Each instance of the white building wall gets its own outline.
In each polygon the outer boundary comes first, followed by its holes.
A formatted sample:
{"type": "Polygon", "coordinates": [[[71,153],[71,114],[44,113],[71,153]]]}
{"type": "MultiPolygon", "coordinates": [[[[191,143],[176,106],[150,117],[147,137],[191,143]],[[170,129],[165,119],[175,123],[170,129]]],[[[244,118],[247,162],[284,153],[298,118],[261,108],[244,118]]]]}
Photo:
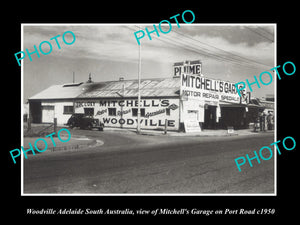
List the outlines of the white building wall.
{"type": "Polygon", "coordinates": [[[181,100],[181,118],[180,122],[182,122],[192,120],[190,121],[206,122],[204,121],[205,109],[205,105],[209,105],[216,106],[216,122],[219,122],[219,118],[221,117],[221,111],[220,107],[219,102],[213,101],[209,101],[193,99],[189,99],[187,100],[181,100]]]}
{"type": "Polygon", "coordinates": [[[71,101],[45,101],[41,103],[42,107],[42,123],[53,123],[55,117],[56,119],[57,117],[57,124],[60,125],[66,124],[68,120],[71,116],[71,114],[64,114],[64,106],[73,106],[73,102],[71,101]],[[51,109],[52,107],[52,111],[51,109]]]}
{"type": "Polygon", "coordinates": [[[193,100],[188,99],[190,100],[181,100],[181,122],[188,121],[193,121],[204,122],[204,101],[195,100],[191,99],[193,100]]]}

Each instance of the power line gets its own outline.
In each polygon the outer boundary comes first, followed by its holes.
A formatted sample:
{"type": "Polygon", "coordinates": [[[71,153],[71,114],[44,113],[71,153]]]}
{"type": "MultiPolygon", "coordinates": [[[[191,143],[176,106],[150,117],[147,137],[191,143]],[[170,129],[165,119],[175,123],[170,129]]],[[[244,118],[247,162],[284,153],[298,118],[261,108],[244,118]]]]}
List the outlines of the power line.
{"type": "Polygon", "coordinates": [[[157,40],[168,43],[168,44],[172,45],[173,44],[174,46],[174,42],[177,43],[178,43],[177,46],[189,51],[195,52],[195,53],[203,55],[210,58],[214,58],[214,59],[222,62],[226,62],[238,65],[242,67],[254,68],[255,67],[243,64],[248,62],[243,62],[236,60],[228,59],[228,58],[213,54],[194,47],[188,46],[187,45],[177,41],[178,40],[172,40],[168,38],[165,38],[171,41],[169,42],[163,39],[157,39],[157,40]]]}
{"type": "MultiPolygon", "coordinates": [[[[187,41],[185,40],[184,40],[185,42],[184,43],[178,42],[178,37],[176,40],[165,37],[163,38],[165,39],[160,38],[156,39],[158,40],[166,43],[170,45],[175,45],[186,50],[200,54],[207,57],[213,58],[219,61],[233,63],[239,65],[243,67],[253,68],[255,67],[243,64],[244,63],[250,64],[251,63],[241,61],[236,59],[231,59],[218,55],[205,51],[204,51],[201,49],[197,48],[196,49],[194,43],[192,47],[187,45],[187,41]],[[170,40],[172,42],[169,42],[170,40]],[[166,38],[167,40],[165,40],[166,38]],[[168,39],[169,41],[167,41],[168,39]]],[[[136,31],[134,29],[130,27],[129,29],[136,31]]]]}
{"type": "Polygon", "coordinates": [[[270,35],[273,37],[274,37],[274,34],[268,31],[267,30],[260,27],[256,27],[260,30],[261,30],[270,35]]]}
{"type": "MultiPolygon", "coordinates": [[[[272,67],[269,65],[267,65],[260,62],[256,61],[252,59],[246,58],[241,56],[224,50],[208,44],[200,41],[189,36],[176,31],[173,31],[176,33],[183,36],[200,43],[208,46],[219,50],[226,53],[227,54],[229,55],[222,58],[226,57],[230,57],[230,55],[232,55],[230,59],[235,61],[239,59],[236,59],[236,57],[237,57],[243,60],[244,62],[246,59],[246,63],[250,62],[248,61],[265,66],[272,67]]],[[[207,50],[212,52],[211,50],[205,49],[207,50]]],[[[217,56],[221,57],[219,55],[217,56]]],[[[217,52],[213,52],[215,53],[217,52]]],[[[218,54],[220,53],[217,53],[218,54]]]]}
{"type": "MultiPolygon", "coordinates": [[[[198,54],[200,54],[206,57],[214,58],[214,59],[219,61],[233,63],[239,65],[243,67],[253,68],[253,66],[249,67],[249,66],[242,63],[248,63],[246,62],[240,62],[239,60],[235,59],[229,59],[225,57],[208,52],[198,48],[195,48],[195,47],[194,43],[192,47],[188,45],[186,40],[182,40],[184,41],[184,43],[180,42],[178,42],[179,38],[176,39],[176,40],[169,38],[165,37],[163,38],[158,38],[159,41],[164,42],[172,46],[174,46],[174,45],[189,51],[194,52],[198,54]]],[[[135,30],[131,28],[129,28],[132,30],[135,30]]]]}
{"type": "MultiPolygon", "coordinates": [[[[245,67],[251,68],[255,68],[257,67],[253,67],[253,61],[257,64],[259,64],[270,67],[269,65],[266,65],[253,60],[251,60],[241,56],[233,54],[224,50],[210,45],[202,42],[186,35],[184,35],[178,32],[175,33],[177,33],[188,38],[198,42],[209,46],[220,50],[238,57],[242,59],[232,58],[231,58],[227,56],[223,56],[219,54],[214,54],[217,52],[213,52],[213,51],[206,48],[200,47],[196,48],[194,43],[191,47],[190,45],[192,44],[187,41],[188,40],[183,40],[182,38],[176,37],[176,40],[169,37],[160,38],[156,39],[171,45],[175,45],[186,50],[190,51],[195,52],[204,56],[216,59],[216,60],[224,62],[228,62],[236,64],[245,67]],[[183,41],[184,43],[180,42],[178,41],[183,41]],[[252,61],[252,63],[250,62],[248,61],[252,61]]],[[[131,30],[137,31],[133,27],[127,27],[131,30]]]]}
{"type": "Polygon", "coordinates": [[[272,42],[273,42],[275,41],[267,37],[256,31],[255,31],[249,27],[244,26],[246,27],[245,28],[253,32],[254,33],[255,33],[264,38],[272,42]]]}
{"type": "Polygon", "coordinates": [[[225,53],[239,58],[247,61],[254,62],[254,63],[270,67],[270,65],[267,65],[252,59],[247,58],[233,53],[227,51],[217,47],[211,45],[200,41],[189,36],[181,33],[177,31],[173,31],[176,33],[193,40],[197,42],[201,43],[208,46],[219,50],[225,53]]]}
{"type": "MultiPolygon", "coordinates": [[[[177,43],[181,45],[175,45],[178,46],[187,50],[191,51],[191,50],[195,52],[200,53],[205,56],[210,57],[216,57],[220,58],[221,57],[222,59],[222,56],[214,55],[208,52],[206,52],[201,49],[196,49],[199,51],[195,51],[196,47],[186,46],[186,43],[182,44],[184,43],[177,42],[179,41],[177,40],[172,39],[165,37],[164,38],[165,39],[158,39],[157,40],[168,43],[169,44],[174,45],[174,43],[177,43]],[[163,40],[166,39],[172,41],[170,42],[169,42],[165,40],[163,40]],[[184,47],[185,44],[186,47],[184,47]]],[[[129,28],[132,30],[135,30],[131,28],[129,28]]]]}

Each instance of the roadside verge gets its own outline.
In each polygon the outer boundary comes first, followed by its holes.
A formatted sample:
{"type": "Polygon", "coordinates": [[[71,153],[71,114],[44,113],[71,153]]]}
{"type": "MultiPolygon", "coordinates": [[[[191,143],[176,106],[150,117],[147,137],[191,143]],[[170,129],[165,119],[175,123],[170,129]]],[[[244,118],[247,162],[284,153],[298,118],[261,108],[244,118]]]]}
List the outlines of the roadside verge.
{"type": "MultiPolygon", "coordinates": [[[[53,137],[54,143],[55,141],[55,146],[50,138],[46,138],[47,144],[47,150],[45,150],[45,152],[49,152],[64,151],[71,150],[75,151],[83,148],[99,146],[103,145],[104,143],[103,141],[96,139],[91,139],[86,137],[80,136],[72,136],[72,137],[68,143],[63,143],[59,141],[57,137],[53,137]]],[[[25,150],[30,148],[29,144],[30,142],[34,149],[34,142],[35,142],[37,138],[35,137],[24,137],[24,142],[22,146],[23,146],[25,150]]],[[[45,144],[42,142],[37,142],[37,148],[41,150],[45,149],[45,144]]],[[[35,153],[40,153],[37,151],[35,151],[35,153]]],[[[27,152],[30,153],[32,152],[27,152]]]]}

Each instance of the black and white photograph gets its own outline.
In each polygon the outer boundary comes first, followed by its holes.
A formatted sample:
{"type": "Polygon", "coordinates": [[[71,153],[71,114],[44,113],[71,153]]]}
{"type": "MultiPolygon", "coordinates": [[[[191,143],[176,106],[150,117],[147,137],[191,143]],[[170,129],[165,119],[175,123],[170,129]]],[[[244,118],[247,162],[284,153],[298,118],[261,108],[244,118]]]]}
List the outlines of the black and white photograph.
{"type": "Polygon", "coordinates": [[[23,50],[25,58],[21,60],[23,73],[23,149],[30,149],[30,144],[41,151],[27,151],[27,159],[23,158],[23,194],[76,194],[97,194],[204,195],[211,194],[276,195],[276,167],[272,151],[264,150],[260,152],[261,147],[268,146],[275,141],[274,131],[276,127],[274,72],[269,69],[276,67],[276,24],[180,24],[164,22],[158,25],[144,24],[22,24],[23,50]],[[271,72],[260,77],[262,70],[271,72]],[[63,141],[69,137],[69,142],[60,142],[60,134],[63,141]],[[57,135],[61,128],[68,129],[69,133],[63,130],[57,135]]]}

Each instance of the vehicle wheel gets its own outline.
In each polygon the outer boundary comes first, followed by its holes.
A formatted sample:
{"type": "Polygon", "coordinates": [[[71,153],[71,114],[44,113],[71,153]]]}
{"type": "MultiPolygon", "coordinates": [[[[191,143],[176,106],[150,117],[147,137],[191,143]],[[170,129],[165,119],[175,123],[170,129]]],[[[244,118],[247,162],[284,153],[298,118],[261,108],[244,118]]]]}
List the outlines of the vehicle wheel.
{"type": "Polygon", "coordinates": [[[92,124],[88,124],[87,127],[88,130],[91,130],[92,128],[92,124]]]}
{"type": "Polygon", "coordinates": [[[99,127],[99,129],[98,127],[99,131],[103,131],[103,127],[99,127]]]}
{"type": "Polygon", "coordinates": [[[75,127],[75,123],[72,123],[68,126],[72,129],[75,127]]]}

